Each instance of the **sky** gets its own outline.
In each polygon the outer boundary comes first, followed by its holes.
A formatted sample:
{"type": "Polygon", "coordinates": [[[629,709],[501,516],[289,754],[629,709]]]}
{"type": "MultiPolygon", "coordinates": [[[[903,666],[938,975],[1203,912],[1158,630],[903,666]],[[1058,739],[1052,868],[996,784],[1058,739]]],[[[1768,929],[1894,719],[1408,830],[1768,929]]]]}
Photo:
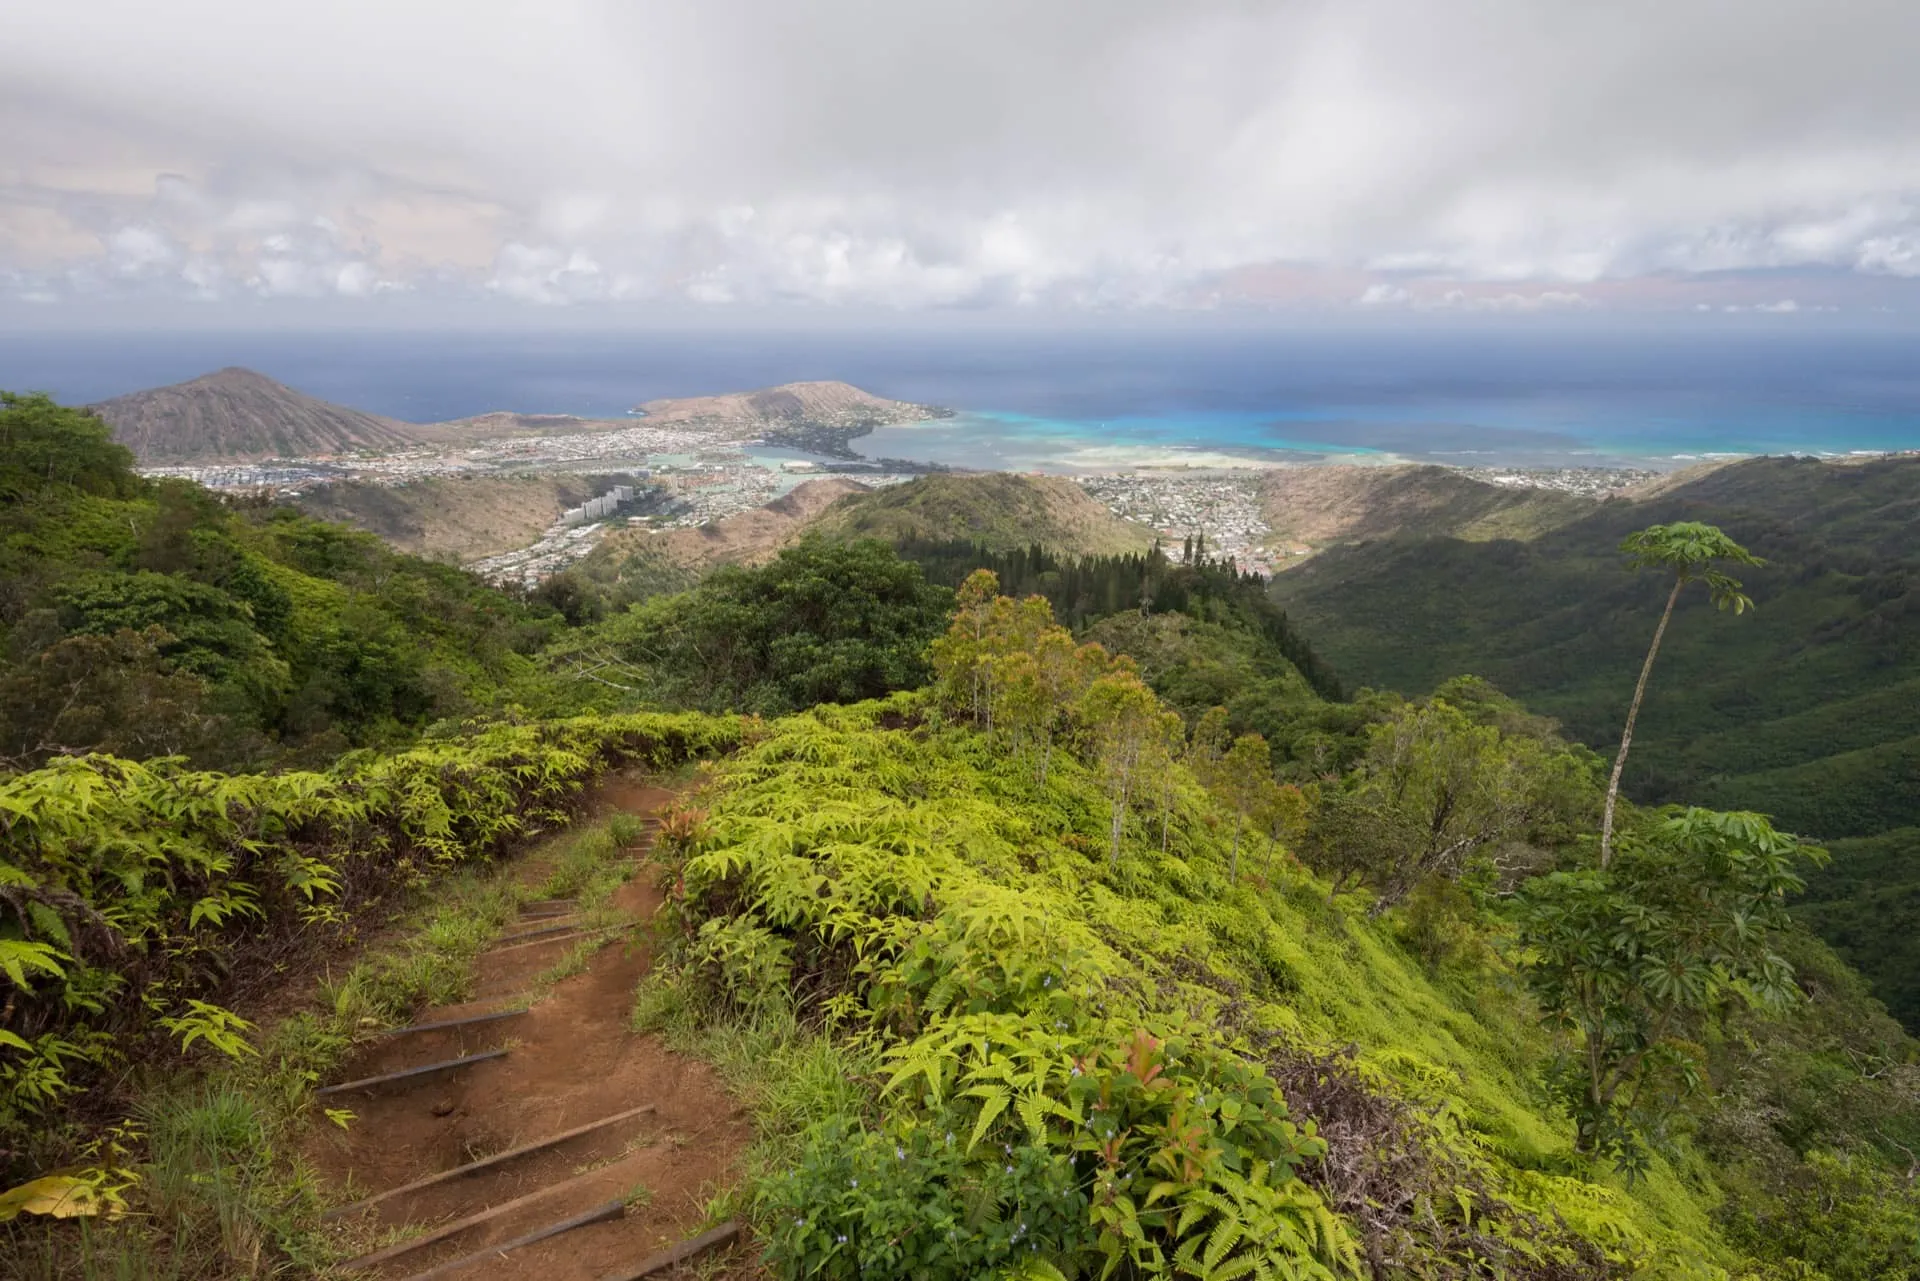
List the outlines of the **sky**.
{"type": "Polygon", "coordinates": [[[0,316],[48,324],[231,324],[263,315],[597,317],[984,312],[1041,316],[1231,312],[1353,316],[1707,316],[1791,325],[1833,317],[1920,316],[1920,8],[1914,0],[942,0],[18,0],[0,8],[0,316]]]}

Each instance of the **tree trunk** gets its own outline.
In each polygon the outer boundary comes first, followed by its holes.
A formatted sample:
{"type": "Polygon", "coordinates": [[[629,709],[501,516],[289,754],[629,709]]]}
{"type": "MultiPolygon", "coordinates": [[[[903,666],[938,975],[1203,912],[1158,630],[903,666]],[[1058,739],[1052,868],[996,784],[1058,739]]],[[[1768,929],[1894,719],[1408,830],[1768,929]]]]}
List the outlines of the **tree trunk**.
{"type": "Polygon", "coordinates": [[[1631,742],[1635,724],[1653,664],[1679,594],[1686,580],[1677,576],[1656,629],[1636,686],[1626,721],[1622,740],[1610,778],[1605,801],[1599,860],[1600,867],[1604,870],[1610,862],[1612,837],[1618,790],[1631,742]]]}
{"type": "Polygon", "coordinates": [[[1163,773],[1161,790],[1162,834],[1161,851],[1163,855],[1167,852],[1169,835],[1171,803],[1171,775],[1163,773]]]}

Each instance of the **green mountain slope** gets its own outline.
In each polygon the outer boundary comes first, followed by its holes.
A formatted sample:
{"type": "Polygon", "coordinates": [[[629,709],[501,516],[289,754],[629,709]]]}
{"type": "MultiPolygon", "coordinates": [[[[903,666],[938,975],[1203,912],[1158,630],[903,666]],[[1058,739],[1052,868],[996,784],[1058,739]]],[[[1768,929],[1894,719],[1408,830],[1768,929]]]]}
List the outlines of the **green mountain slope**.
{"type": "MultiPolygon", "coordinates": [[[[1725,468],[1642,502],[1609,501],[1588,516],[1527,542],[1401,537],[1333,549],[1274,582],[1273,593],[1347,682],[1419,692],[1462,670],[1480,674],[1600,749],[1616,743],[1627,699],[1665,595],[1657,581],[1621,570],[1616,546],[1627,532],[1657,522],[1696,518],[1719,525],[1771,563],[1744,576],[1758,610],[1740,619],[1717,615],[1700,592],[1683,600],[1661,652],[1628,766],[1625,788],[1638,799],[1756,808],[1774,814],[1785,826],[1823,838],[1873,837],[1920,823],[1920,457],[1841,465],[1793,459],[1761,459],[1725,468]]],[[[1920,882],[1920,845],[1890,837],[1904,854],[1883,861],[1870,889],[1920,882]]],[[[1865,946],[1827,932],[1846,954],[1878,968],[1872,950],[1890,946],[1920,964],[1920,944],[1869,930],[1865,946]]],[[[1809,889],[1809,902],[1824,902],[1840,881],[1845,852],[1809,889]]],[[[1863,900],[1809,915],[1826,927],[1855,910],[1865,917],[1875,911],[1863,900]]],[[[1920,1005],[1902,1000],[1895,1011],[1920,1027],[1920,1005]]]]}
{"type": "MultiPolygon", "coordinates": [[[[191,486],[140,482],[101,424],[37,400],[0,405],[1,687],[19,697],[55,655],[115,734],[135,711],[289,736],[330,768],[226,774],[36,747],[0,791],[0,1164],[17,1180],[100,1161],[108,1125],[180,1096],[241,1120],[171,1174],[153,1145],[118,1221],[0,1223],[0,1257],[74,1258],[46,1275],[132,1274],[169,1239],[245,1244],[207,1277],[320,1272],[369,1242],[328,1227],[301,1169],[260,1156],[243,1198],[217,1172],[259,1133],[292,1152],[353,1116],[314,1107],[311,1085],[377,1022],[469,977],[403,949],[407,983],[348,979],[272,1032],[236,1018],[255,976],[386,930],[403,891],[430,896],[526,834],[570,821],[585,783],[611,767],[707,759],[645,855],[665,899],[633,1019],[729,1075],[758,1135],[717,1204],[747,1223],[765,1271],[780,1278],[1193,1277],[1920,1281],[1920,1192],[1904,1174],[1920,1141],[1920,1049],[1872,1004],[1856,975],[1778,912],[1789,871],[1740,902],[1714,890],[1764,853],[1745,816],[1667,816],[1632,808],[1614,872],[1588,867],[1600,763],[1482,683],[1455,680],[1422,705],[1380,694],[1347,702],[1257,578],[1148,555],[1073,557],[954,544],[802,541],[759,569],[722,568],[691,591],[568,630],[462,575],[289,512],[227,508],[191,486]],[[1639,1139],[1574,1130],[1596,1062],[1622,1071],[1603,1108],[1639,1139]],[[1671,942],[1685,972],[1620,962],[1619,933],[1671,942]],[[623,714],[669,698],[762,717],[623,714]],[[1706,971],[1772,986],[1779,1007],[1754,1009],[1706,971]],[[1572,965],[1607,1007],[1541,978],[1572,965]],[[1276,741],[1222,737],[1216,705],[1276,741]],[[1747,943],[1781,952],[1754,978],[1747,943]],[[473,723],[410,731],[456,710],[473,723]]],[[[1898,748],[1904,718],[1790,713],[1855,745],[1812,761],[1755,752],[1749,779],[1788,791],[1786,773],[1898,748]]],[[[1891,837],[1845,841],[1835,884],[1910,915],[1884,888],[1891,837]]]]}
{"type": "Polygon", "coordinates": [[[1059,478],[1003,473],[929,475],[908,483],[841,498],[810,527],[828,538],[876,537],[890,542],[960,540],[1003,551],[1038,544],[1058,553],[1089,555],[1146,551],[1157,540],[1154,530],[1117,517],[1073,483],[1059,478]]]}
{"type": "Polygon", "coordinates": [[[227,767],[258,764],[304,750],[325,758],[349,746],[391,742],[437,719],[467,715],[531,669],[527,657],[556,628],[557,620],[450,567],[395,553],[371,535],[311,519],[289,508],[230,504],[191,483],[141,480],[103,422],[39,397],[0,399],[0,765],[32,766],[54,756],[100,750],[138,757],[178,754],[227,767]]]}
{"type": "MultiPolygon", "coordinates": [[[[815,1122],[766,1174],[757,1203],[778,1275],[986,1275],[1024,1245],[1011,1210],[1067,1275],[1097,1274],[1103,1241],[1084,1228],[1087,1204],[1043,1174],[1051,1161],[1100,1176],[1099,1156],[1069,1157],[1111,1141],[1112,1196],[1140,1198],[1174,1130],[1129,1094],[1128,1062],[1154,1061],[1181,1127],[1218,1151],[1248,1150],[1271,1098],[1212,1053],[1227,1044],[1275,1083],[1292,1125],[1313,1124],[1329,1150],[1293,1170],[1303,1185],[1257,1238],[1228,1227],[1264,1203],[1220,1167],[1164,1180],[1172,1211],[1138,1217],[1147,1243],[1218,1231],[1222,1258],[1261,1257],[1281,1275],[1338,1276],[1347,1240],[1374,1264],[1359,1275],[1545,1278],[1789,1276],[1790,1259],[1847,1263],[1791,1189],[1826,1168],[1801,1156],[1839,1144],[1864,1115],[1901,1116],[1896,1086],[1852,1068],[1906,1042],[1816,943],[1797,941],[1794,960],[1816,1001],[1783,1021],[1737,1017],[1707,1052],[1728,1096],[1700,1116],[1700,1144],[1682,1142],[1634,1183],[1571,1157],[1568,1131],[1538,1084],[1551,1048],[1499,960],[1433,970],[1417,961],[1395,916],[1379,920],[1265,847],[1232,875],[1231,818],[1182,765],[1168,771],[1169,836],[1156,801],[1127,823],[1118,861],[1106,858],[1109,792],[1085,752],[1058,752],[1044,781],[1011,738],[935,720],[924,694],[786,719],[720,772],[704,833],[684,866],[689,948],[641,994],[642,1016],[669,1027],[793,1008],[807,1025],[854,1029],[873,1069],[801,1120],[815,1122]],[[976,1233],[944,1252],[937,1228],[980,1204],[976,1233]],[[1307,1229],[1323,1204],[1342,1216],[1336,1232],[1307,1229]],[[1133,1123],[1117,1140],[1099,1124],[1118,1113],[1133,1123]]],[[[1889,1239],[1859,1234],[1857,1263],[1824,1276],[1887,1277],[1889,1239]]],[[[1836,1223],[1874,1203],[1833,1182],[1836,1223]]],[[[1847,1168],[1875,1189],[1892,1186],[1875,1156],[1847,1168]]]]}
{"type": "Polygon", "coordinates": [[[1498,486],[1474,479],[1452,468],[1429,465],[1398,466],[1312,466],[1277,468],[1261,474],[1260,505],[1276,537],[1315,547],[1384,537],[1403,532],[1452,536],[1471,541],[1531,537],[1590,514],[1597,504],[1595,499],[1540,488],[1498,486]]]}

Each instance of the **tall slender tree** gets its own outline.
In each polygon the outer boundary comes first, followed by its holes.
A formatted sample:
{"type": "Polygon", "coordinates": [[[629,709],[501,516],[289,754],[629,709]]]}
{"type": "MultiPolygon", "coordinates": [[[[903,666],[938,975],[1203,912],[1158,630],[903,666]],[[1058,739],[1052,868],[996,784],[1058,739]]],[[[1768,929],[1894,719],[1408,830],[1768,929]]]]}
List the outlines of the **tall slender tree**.
{"type": "Polygon", "coordinates": [[[1259,810],[1274,785],[1270,749],[1264,737],[1254,732],[1238,737],[1219,762],[1218,770],[1220,790],[1236,816],[1230,866],[1230,881],[1236,883],[1242,834],[1248,817],[1259,810]]]}
{"type": "Polygon", "coordinates": [[[1627,536],[1620,547],[1632,569],[1658,569],[1673,574],[1673,583],[1638,678],[1605,797],[1599,861],[1603,869],[1610,861],[1618,790],[1651,670],[1680,594],[1690,582],[1703,581],[1716,608],[1740,614],[1753,607],[1753,601],[1741,592],[1741,583],[1718,567],[1723,564],[1754,566],[1765,564],[1717,527],[1699,522],[1679,522],[1652,526],[1627,536]]]}
{"type": "Polygon", "coordinates": [[[1156,746],[1166,740],[1160,706],[1153,692],[1129,669],[1117,668],[1091,682],[1081,700],[1080,718],[1090,731],[1099,768],[1108,791],[1111,806],[1110,865],[1117,866],[1128,803],[1141,777],[1164,764],[1154,759],[1156,746]]]}

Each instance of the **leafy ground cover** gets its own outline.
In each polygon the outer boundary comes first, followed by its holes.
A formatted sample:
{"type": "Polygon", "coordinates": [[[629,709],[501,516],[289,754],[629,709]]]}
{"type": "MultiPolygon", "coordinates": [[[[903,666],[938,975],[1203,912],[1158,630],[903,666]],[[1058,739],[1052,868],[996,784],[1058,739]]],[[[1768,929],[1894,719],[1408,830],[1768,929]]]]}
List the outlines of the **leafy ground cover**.
{"type": "MultiPolygon", "coordinates": [[[[160,1281],[318,1273],[369,1245],[355,1230],[321,1226],[324,1201],[318,1178],[301,1154],[308,1130],[357,1124],[351,1109],[316,1109],[311,1091],[369,1036],[408,1020],[420,1008],[457,1002],[471,991],[475,958],[518,919],[517,906],[530,898],[575,897],[586,920],[605,919],[612,893],[631,871],[630,847],[641,837],[638,821],[618,814],[535,841],[525,855],[549,869],[543,882],[517,885],[512,865],[461,865],[411,897],[392,930],[349,963],[326,966],[307,999],[270,1027],[248,1035],[257,1052],[236,1060],[200,1055],[191,1071],[147,1070],[132,1112],[82,1149],[88,1164],[77,1175],[53,1176],[79,1213],[69,1223],[30,1214],[0,1217],[0,1245],[20,1276],[40,1278],[140,1277],[160,1281]]],[[[560,979],[583,963],[571,954],[557,959],[542,980],[560,979]]]]}
{"type": "Polygon", "coordinates": [[[1034,1255],[1073,1275],[1115,1263],[1144,1275],[1216,1275],[1238,1258],[1278,1275],[1351,1275],[1367,1255],[1440,1265],[1453,1251],[1492,1250],[1512,1275],[1594,1276],[1654,1262],[1673,1275],[1708,1275],[1730,1259],[1686,1185],[1702,1171],[1664,1165],[1633,1191],[1569,1161],[1570,1134],[1527,1079],[1546,1045],[1512,997],[1476,1011],[1429,977],[1392,936],[1278,852],[1262,860],[1268,873],[1229,880],[1228,824],[1191,779],[1181,779],[1167,852],[1150,824],[1130,825],[1118,867],[1105,860],[1106,799],[1097,777],[1078,760],[1062,760],[1044,785],[985,734],[882,729],[884,720],[924,712],[911,698],[780,721],[768,739],[724,767],[706,838],[686,864],[687,976],[723,1007],[750,1012],[789,1003],[856,1043],[851,1060],[878,1064],[849,1112],[810,1120],[796,1165],[763,1181],[759,1209],[776,1265],[785,1275],[978,1275],[1034,1255]],[[1312,1117],[1288,1104],[1287,1081],[1385,1119],[1357,1125],[1334,1155],[1312,1117]],[[1407,1150],[1394,1170],[1368,1169],[1383,1131],[1407,1150]],[[1389,1190],[1391,1210],[1361,1225],[1341,1218],[1389,1190]]]}
{"type": "Polygon", "coordinates": [[[693,715],[639,714],[490,728],[390,755],[346,758],[330,771],[231,776],[103,757],[72,758],[0,780],[0,965],[8,990],[0,1027],[0,1135],[12,1171],[43,1168],[75,1143],[84,1123],[114,1104],[110,1089],[124,1067],[198,1045],[238,1058],[250,1054],[246,1024],[217,1001],[248,979],[346,936],[387,896],[419,888],[452,868],[493,857],[510,843],[565,823],[583,782],[613,764],[634,760],[658,767],[727,750],[741,741],[742,721],[693,715]]]}
{"type": "MultiPolygon", "coordinates": [[[[1584,1037],[1556,1032],[1523,977],[1539,971],[1497,889],[1381,910],[1376,894],[1338,892],[1262,829],[1244,833],[1233,784],[1198,755],[1122,743],[1129,664],[1083,648],[1078,688],[1055,723],[1023,715],[1019,675],[1051,645],[1040,608],[983,598],[967,587],[932,690],[789,717],[720,767],[706,813],[683,815],[672,901],[682,930],[678,958],[641,989],[635,1015],[731,1063],[758,1110],[764,1147],[747,1199],[780,1276],[1126,1276],[1890,1277],[1915,1275],[1920,1204],[1899,1186],[1899,1151],[1915,1124],[1913,1047],[1811,939],[1788,934],[1813,1002],[1773,1015],[1734,1003],[1675,1025],[1708,1044],[1671,1051],[1721,1089],[1682,1108],[1629,1171],[1582,1151],[1548,1070],[1584,1037]],[[1845,1249],[1809,1222],[1809,1192],[1865,1226],[1845,1249]],[[1824,1111],[1804,1092],[1823,1077],[1848,1106],[1824,1111]]],[[[1462,716],[1532,731],[1516,708],[1467,688],[1462,716]]],[[[1688,825],[1749,830],[1747,818],[1686,819],[1688,825]]],[[[1546,879],[1540,902],[1591,883],[1546,879]]],[[[1633,817],[1636,841],[1663,830],[1649,815],[1633,817]]],[[[1687,894],[1683,860],[1662,873],[1687,894]]]]}

